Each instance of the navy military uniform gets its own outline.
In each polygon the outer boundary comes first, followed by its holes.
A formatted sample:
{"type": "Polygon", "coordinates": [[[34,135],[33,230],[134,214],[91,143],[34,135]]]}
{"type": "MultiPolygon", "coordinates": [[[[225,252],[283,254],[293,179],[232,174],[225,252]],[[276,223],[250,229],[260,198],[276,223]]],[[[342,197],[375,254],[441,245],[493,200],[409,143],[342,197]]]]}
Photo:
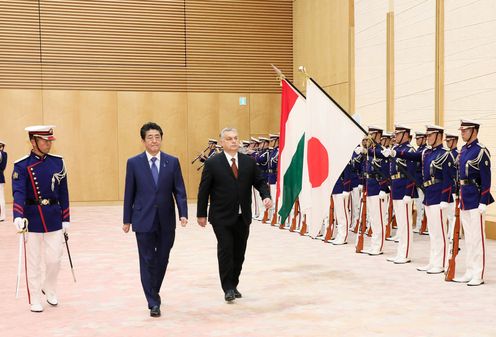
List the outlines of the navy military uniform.
{"type": "Polygon", "coordinates": [[[0,140],[0,221],[4,221],[6,216],[5,197],[4,193],[5,177],[4,172],[7,164],[8,158],[7,152],[4,151],[5,143],[5,142],[0,140]]]}
{"type": "MultiPolygon", "coordinates": [[[[416,168],[416,161],[398,158],[391,158],[389,170],[391,182],[391,196],[393,204],[393,209],[396,216],[397,227],[398,225],[396,236],[399,243],[397,249],[396,257],[388,258],[388,260],[397,264],[407,263],[411,261],[412,237],[413,233],[412,222],[412,209],[413,203],[412,198],[417,197],[416,188],[416,184],[414,179],[416,168]]],[[[415,150],[409,142],[409,138],[410,128],[402,125],[395,125],[395,134],[399,134],[401,144],[396,145],[390,150],[384,150],[382,154],[397,153],[399,157],[406,153],[415,153],[415,150]]]]}
{"type": "Polygon", "coordinates": [[[460,220],[465,234],[466,252],[466,272],[462,277],[456,278],[453,281],[465,282],[469,285],[476,286],[484,283],[483,279],[485,270],[485,211],[487,206],[495,201],[490,193],[491,179],[490,153],[485,146],[478,142],[478,139],[473,137],[473,133],[478,131],[480,125],[476,122],[468,120],[462,120],[460,128],[462,132],[470,132],[469,138],[460,151],[459,162],[460,196],[460,220]]]}
{"type": "MultiPolygon", "coordinates": [[[[337,233],[334,239],[330,241],[332,244],[339,245],[345,244],[347,242],[348,234],[348,229],[350,221],[349,202],[349,198],[352,187],[352,173],[353,169],[351,160],[350,160],[337,180],[332,191],[332,197],[334,205],[334,213],[337,223],[337,233]]],[[[329,219],[329,226],[333,225],[334,219],[329,219]]]]}
{"type": "MultiPolygon", "coordinates": [[[[268,174],[270,159],[270,150],[268,147],[270,139],[265,137],[259,137],[261,144],[255,156],[256,161],[259,168],[262,172],[262,177],[263,175],[265,181],[268,183],[268,174]]],[[[253,187],[253,193],[255,197],[256,203],[259,210],[258,216],[255,216],[254,219],[262,221],[264,213],[262,210],[262,200],[258,192],[257,194],[253,187]]]]}
{"type": "MultiPolygon", "coordinates": [[[[372,144],[370,148],[366,151],[365,166],[365,171],[364,169],[367,198],[367,214],[368,214],[372,231],[372,235],[369,249],[362,251],[370,255],[379,255],[383,253],[384,242],[385,238],[385,229],[387,222],[385,218],[386,212],[385,208],[386,206],[385,200],[389,192],[387,171],[388,169],[386,159],[380,153],[384,148],[379,144],[372,144]]],[[[382,134],[383,130],[377,127],[368,127],[369,136],[378,132],[382,134]]]]}
{"type": "MultiPolygon", "coordinates": [[[[447,261],[446,254],[447,256],[446,232],[443,220],[443,209],[445,209],[452,198],[450,169],[454,163],[452,162],[449,149],[443,147],[442,143],[433,147],[429,146],[425,148],[422,154],[414,153],[395,153],[398,157],[422,162],[422,170],[424,194],[424,203],[430,239],[430,256],[428,265],[416,268],[420,271],[425,271],[430,274],[442,273],[447,261]]],[[[436,134],[436,137],[442,137],[444,130],[442,127],[435,125],[427,125],[426,135],[436,134]]]]}
{"type": "Polygon", "coordinates": [[[452,162],[454,163],[449,169],[452,185],[451,187],[452,197],[448,206],[443,213],[445,219],[443,220],[447,225],[447,231],[449,239],[453,238],[454,225],[455,221],[455,211],[456,203],[459,194],[458,163],[459,150],[456,147],[456,141],[458,140],[458,136],[450,133],[446,133],[445,137],[446,145],[450,150],[450,154],[452,162]],[[453,142],[454,147],[452,148],[447,144],[453,142]]]}
{"type": "MultiPolygon", "coordinates": [[[[416,188],[418,196],[414,199],[415,201],[415,207],[417,212],[416,221],[416,228],[414,229],[414,233],[419,233],[421,225],[424,215],[424,204],[423,206],[424,195],[421,186],[417,185],[416,188]]],[[[423,142],[416,148],[416,153],[421,156],[422,153],[426,147],[425,138],[425,132],[415,132],[415,138],[417,142],[423,142]]],[[[415,173],[415,181],[421,185],[423,181],[422,170],[422,162],[418,160],[415,173]]]]}
{"type": "Polygon", "coordinates": [[[56,285],[63,249],[63,231],[69,227],[70,216],[66,169],[62,157],[41,152],[37,137],[49,141],[55,140],[53,133],[53,126],[35,126],[26,128],[33,142],[33,148],[41,153],[32,152],[27,156],[15,162],[12,177],[13,205],[13,215],[16,226],[20,229],[24,217],[28,222],[27,246],[28,280],[30,295],[31,310],[38,312],[43,310],[41,303],[41,290],[45,292],[49,304],[57,305],[56,285]],[[45,276],[41,275],[42,270],[41,266],[43,259],[45,264],[45,276]]]}
{"type": "MultiPolygon", "coordinates": [[[[360,216],[360,201],[361,197],[360,194],[363,188],[363,168],[362,170],[363,165],[361,161],[361,154],[357,154],[354,150],[350,163],[351,167],[350,171],[351,189],[350,195],[351,213],[350,229],[354,228],[357,224],[359,220],[360,216]]],[[[356,149],[360,149],[360,145],[358,145],[356,149]]]]}
{"type": "MultiPolygon", "coordinates": [[[[269,137],[274,142],[274,146],[269,151],[268,175],[268,179],[267,177],[271,195],[276,196],[276,189],[278,170],[279,148],[278,143],[279,135],[274,134],[270,134],[269,137]]],[[[275,202],[269,210],[269,219],[271,219],[275,211],[275,202]]]]}

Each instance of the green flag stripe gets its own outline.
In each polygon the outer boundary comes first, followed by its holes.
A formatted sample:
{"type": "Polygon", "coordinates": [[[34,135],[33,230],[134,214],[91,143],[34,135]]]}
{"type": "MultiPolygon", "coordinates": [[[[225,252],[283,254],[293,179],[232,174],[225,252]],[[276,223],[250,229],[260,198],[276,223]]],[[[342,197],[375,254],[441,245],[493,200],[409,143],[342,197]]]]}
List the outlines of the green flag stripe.
{"type": "Polygon", "coordinates": [[[285,222],[290,213],[294,203],[302,188],[303,162],[305,135],[303,134],[298,143],[296,150],[286,171],[284,174],[283,187],[283,195],[281,208],[278,213],[281,217],[281,223],[285,222]]]}

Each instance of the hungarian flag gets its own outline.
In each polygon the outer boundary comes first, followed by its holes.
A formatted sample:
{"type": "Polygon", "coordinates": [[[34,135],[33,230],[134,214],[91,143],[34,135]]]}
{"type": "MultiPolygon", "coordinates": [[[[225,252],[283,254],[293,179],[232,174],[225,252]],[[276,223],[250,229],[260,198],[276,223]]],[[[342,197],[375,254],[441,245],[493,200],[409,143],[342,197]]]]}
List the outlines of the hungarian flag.
{"type": "Polygon", "coordinates": [[[326,216],[328,216],[332,189],[351,157],[353,151],[363,138],[365,132],[339,104],[333,99],[312,79],[308,77],[307,81],[306,114],[307,120],[305,157],[308,174],[307,180],[310,186],[309,196],[310,200],[306,210],[309,235],[317,235],[326,216]]]}
{"type": "Polygon", "coordinates": [[[278,173],[276,189],[276,194],[279,208],[278,213],[281,217],[281,223],[285,222],[290,213],[294,203],[299,194],[302,189],[302,179],[304,160],[305,134],[305,98],[288,80],[282,79],[282,86],[280,129],[279,150],[278,173]]]}

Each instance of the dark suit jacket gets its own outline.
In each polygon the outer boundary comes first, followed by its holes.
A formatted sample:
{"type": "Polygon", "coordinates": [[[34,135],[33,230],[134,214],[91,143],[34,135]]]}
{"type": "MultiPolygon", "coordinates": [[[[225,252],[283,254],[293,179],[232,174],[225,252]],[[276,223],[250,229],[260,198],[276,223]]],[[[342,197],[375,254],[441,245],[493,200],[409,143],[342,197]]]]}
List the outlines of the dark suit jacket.
{"type": "Polygon", "coordinates": [[[145,152],[127,160],[124,202],[124,210],[123,223],[131,223],[133,231],[138,232],[148,232],[153,230],[155,216],[158,212],[159,219],[163,230],[174,230],[176,225],[176,220],[174,202],[174,198],[177,205],[179,213],[179,217],[187,217],[187,198],[183,179],[179,162],[177,158],[162,152],[160,154],[160,165],[158,182],[158,186],[155,185],[148,160],[145,152]]]}
{"type": "Polygon", "coordinates": [[[238,153],[238,179],[235,178],[230,165],[227,160],[225,154],[222,152],[206,160],[203,170],[198,195],[197,217],[206,217],[208,201],[210,197],[210,208],[208,214],[208,220],[213,225],[228,225],[237,221],[238,212],[241,205],[242,215],[246,224],[250,224],[252,219],[251,207],[252,197],[252,185],[260,192],[262,199],[270,198],[270,193],[267,183],[263,177],[261,171],[252,158],[244,154],[238,153]]]}
{"type": "Polygon", "coordinates": [[[5,183],[5,178],[4,173],[7,163],[8,157],[7,152],[1,151],[0,166],[0,183],[5,183]]]}

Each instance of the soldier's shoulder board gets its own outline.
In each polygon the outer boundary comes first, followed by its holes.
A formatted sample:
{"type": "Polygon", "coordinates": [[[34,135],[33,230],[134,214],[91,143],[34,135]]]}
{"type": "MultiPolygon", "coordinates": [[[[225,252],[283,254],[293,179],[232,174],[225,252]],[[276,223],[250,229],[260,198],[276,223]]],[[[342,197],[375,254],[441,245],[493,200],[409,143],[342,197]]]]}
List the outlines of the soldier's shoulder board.
{"type": "Polygon", "coordinates": [[[28,155],[25,156],[15,161],[14,164],[20,163],[21,162],[25,160],[30,156],[28,155]]]}
{"type": "Polygon", "coordinates": [[[485,149],[486,147],[481,143],[477,143],[477,144],[481,149],[485,149]]]}

